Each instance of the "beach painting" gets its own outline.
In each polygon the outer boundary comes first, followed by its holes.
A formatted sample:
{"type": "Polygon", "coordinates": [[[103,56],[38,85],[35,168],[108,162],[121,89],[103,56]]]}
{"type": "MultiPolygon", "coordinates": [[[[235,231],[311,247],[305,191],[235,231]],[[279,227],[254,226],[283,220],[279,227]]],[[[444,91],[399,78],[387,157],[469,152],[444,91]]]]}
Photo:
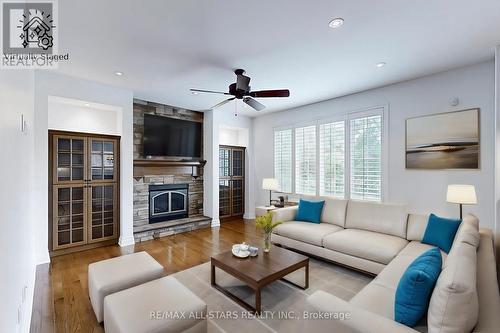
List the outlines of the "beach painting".
{"type": "Polygon", "coordinates": [[[458,111],[411,118],[406,120],[406,169],[479,169],[480,151],[479,109],[470,109],[468,110],[458,111]]]}

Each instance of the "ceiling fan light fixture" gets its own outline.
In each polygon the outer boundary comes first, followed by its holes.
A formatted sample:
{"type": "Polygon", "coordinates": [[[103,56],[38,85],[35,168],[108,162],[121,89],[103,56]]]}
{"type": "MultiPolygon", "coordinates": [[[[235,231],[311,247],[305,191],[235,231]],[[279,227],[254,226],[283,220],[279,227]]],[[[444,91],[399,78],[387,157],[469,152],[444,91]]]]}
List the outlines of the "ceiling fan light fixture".
{"type": "Polygon", "coordinates": [[[377,68],[381,68],[385,66],[387,64],[384,62],[378,62],[376,65],[377,68]]]}
{"type": "Polygon", "coordinates": [[[329,23],[329,27],[335,29],[341,27],[344,23],[344,19],[340,17],[332,19],[329,23]]]}
{"type": "Polygon", "coordinates": [[[116,71],[113,73],[117,76],[123,76],[123,72],[119,71],[116,71]]]}

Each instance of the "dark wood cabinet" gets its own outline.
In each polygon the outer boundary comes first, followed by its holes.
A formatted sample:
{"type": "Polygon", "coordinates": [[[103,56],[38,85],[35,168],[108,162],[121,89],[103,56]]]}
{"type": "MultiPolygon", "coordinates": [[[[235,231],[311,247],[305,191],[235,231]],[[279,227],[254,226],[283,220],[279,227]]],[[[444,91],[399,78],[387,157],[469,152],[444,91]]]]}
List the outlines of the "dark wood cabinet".
{"type": "Polygon", "coordinates": [[[116,240],[118,236],[118,220],[119,212],[118,208],[119,168],[119,138],[85,134],[50,131],[49,135],[50,165],[49,188],[51,200],[49,207],[49,228],[52,236],[49,245],[51,251],[56,251],[80,247],[105,241],[116,240]]]}
{"type": "Polygon", "coordinates": [[[244,199],[245,187],[245,148],[241,147],[221,146],[219,148],[219,214],[220,218],[241,217],[244,213],[244,207],[245,203],[244,199]]]}

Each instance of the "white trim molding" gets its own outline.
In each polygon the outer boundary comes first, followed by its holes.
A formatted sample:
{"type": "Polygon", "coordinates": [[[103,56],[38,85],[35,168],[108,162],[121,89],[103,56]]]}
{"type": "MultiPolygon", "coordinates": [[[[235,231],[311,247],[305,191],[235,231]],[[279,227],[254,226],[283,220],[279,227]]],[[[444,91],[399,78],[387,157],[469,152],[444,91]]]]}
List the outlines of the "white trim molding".
{"type": "Polygon", "coordinates": [[[211,223],[211,227],[213,228],[216,227],[220,227],[220,219],[218,218],[213,218],[211,223]]]}
{"type": "Polygon", "coordinates": [[[135,240],[133,236],[125,236],[127,237],[121,236],[118,243],[120,247],[123,247],[133,245],[135,244],[135,240]]]}

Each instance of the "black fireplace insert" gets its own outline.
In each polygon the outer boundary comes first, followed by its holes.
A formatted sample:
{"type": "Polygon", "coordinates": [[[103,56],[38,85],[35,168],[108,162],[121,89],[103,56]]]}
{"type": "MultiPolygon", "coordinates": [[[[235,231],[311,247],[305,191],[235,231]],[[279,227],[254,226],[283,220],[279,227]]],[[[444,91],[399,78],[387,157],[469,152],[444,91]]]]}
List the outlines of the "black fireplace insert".
{"type": "Polygon", "coordinates": [[[149,185],[149,224],[188,217],[188,184],[168,184],[164,185],[149,185]]]}

